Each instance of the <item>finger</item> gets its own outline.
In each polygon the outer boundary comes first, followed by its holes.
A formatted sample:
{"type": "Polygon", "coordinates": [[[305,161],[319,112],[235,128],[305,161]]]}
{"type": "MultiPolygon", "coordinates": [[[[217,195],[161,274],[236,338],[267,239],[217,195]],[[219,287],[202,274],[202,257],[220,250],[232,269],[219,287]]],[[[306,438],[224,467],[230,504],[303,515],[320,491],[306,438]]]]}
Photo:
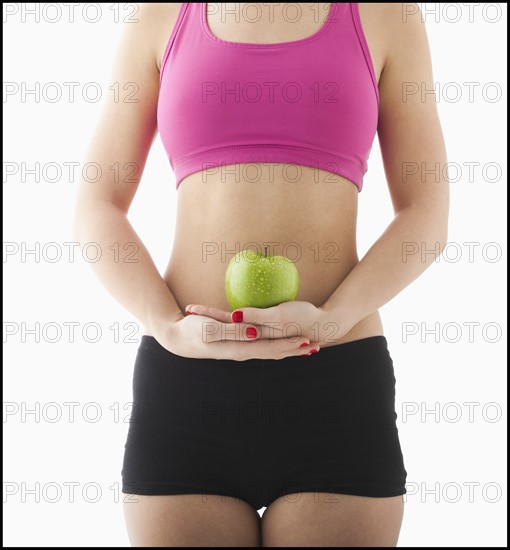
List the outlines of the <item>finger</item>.
{"type": "MultiPolygon", "coordinates": [[[[294,339],[303,335],[301,331],[298,327],[293,325],[285,327],[285,332],[282,328],[278,328],[272,324],[264,325],[257,325],[246,323],[232,323],[227,312],[228,320],[223,324],[228,325],[220,328],[217,332],[216,338],[211,338],[210,341],[229,340],[250,340],[263,338],[269,340],[283,338],[294,339]]],[[[199,313],[199,315],[221,322],[220,319],[205,314],[199,313]]],[[[207,319],[203,321],[207,324],[207,319]]],[[[213,329],[211,332],[216,333],[213,329]]]]}
{"type": "MultiPolygon", "coordinates": [[[[276,345],[275,349],[269,349],[271,356],[268,358],[278,360],[288,357],[309,356],[314,353],[317,353],[320,349],[318,343],[308,341],[308,339],[299,339],[304,340],[296,346],[295,344],[291,345],[285,340],[276,340],[272,343],[276,345]]],[[[259,341],[263,343],[263,340],[259,341]]]]}
{"type": "Polygon", "coordinates": [[[308,337],[299,335],[292,335],[284,333],[282,330],[273,330],[272,327],[268,327],[243,323],[220,323],[214,320],[210,320],[204,319],[202,326],[203,341],[207,343],[223,341],[251,342],[262,339],[269,341],[279,339],[286,340],[289,345],[301,344],[310,341],[308,337]]]}
{"type": "Polygon", "coordinates": [[[241,308],[234,310],[231,314],[231,320],[236,323],[245,322],[260,325],[267,324],[271,324],[274,326],[278,326],[280,318],[278,306],[274,306],[267,308],[241,308]]]}
{"type": "Polygon", "coordinates": [[[185,311],[189,314],[196,314],[210,317],[218,321],[225,323],[232,322],[231,319],[230,313],[219,309],[199,304],[191,304],[186,306],[185,311]]]}
{"type": "Polygon", "coordinates": [[[320,345],[316,342],[308,342],[310,343],[306,346],[303,345],[300,350],[300,355],[310,356],[311,355],[319,352],[320,350],[320,345]]]}
{"type": "MultiPolygon", "coordinates": [[[[261,324],[257,326],[258,332],[255,337],[270,339],[274,338],[293,337],[300,336],[300,330],[293,325],[286,327],[285,335],[283,331],[283,327],[278,328],[279,323],[275,323],[261,324]]],[[[185,307],[186,314],[196,314],[212,318],[223,323],[227,323],[232,324],[231,313],[215,308],[198,304],[191,304],[185,307]]],[[[253,338],[254,331],[249,331],[248,338],[253,338]]],[[[247,321],[251,326],[255,325],[255,321],[247,321]]],[[[257,308],[245,308],[248,309],[252,309],[258,312],[257,308]]],[[[258,314],[249,313],[254,317],[258,314]]]]}
{"type": "Polygon", "coordinates": [[[243,361],[253,359],[262,359],[266,360],[271,359],[277,360],[292,356],[298,356],[309,355],[311,352],[306,349],[315,349],[320,350],[318,344],[314,345],[305,338],[302,338],[291,344],[283,339],[271,341],[265,340],[259,340],[251,343],[241,342],[214,342],[210,344],[213,355],[217,355],[223,358],[238,361],[243,361]]]}
{"type": "Polygon", "coordinates": [[[286,340],[282,339],[283,340],[275,340],[271,342],[260,340],[251,345],[250,348],[254,347],[254,355],[251,354],[251,349],[247,350],[247,353],[249,353],[248,358],[254,358],[266,360],[280,360],[288,357],[309,356],[311,352],[306,350],[317,349],[318,352],[318,345],[312,346],[306,341],[298,342],[290,345],[286,340]]]}
{"type": "Polygon", "coordinates": [[[202,340],[208,343],[224,341],[249,342],[260,338],[260,327],[248,324],[221,323],[211,320],[210,321],[204,320],[202,327],[202,334],[207,336],[202,340]]]}
{"type": "MultiPolygon", "coordinates": [[[[272,354],[272,356],[268,358],[277,359],[282,359],[286,357],[297,356],[309,356],[319,351],[320,347],[317,342],[311,342],[307,339],[302,338],[297,342],[298,346],[294,343],[289,345],[289,342],[285,340],[276,340],[271,344],[276,344],[274,349],[268,349],[272,354]]],[[[259,341],[263,343],[263,340],[259,341]]]]}
{"type": "Polygon", "coordinates": [[[293,341],[297,338],[303,336],[303,332],[299,326],[292,325],[284,326],[285,330],[276,326],[272,324],[268,325],[256,325],[260,333],[259,338],[269,339],[267,340],[285,338],[289,339],[293,341]]]}

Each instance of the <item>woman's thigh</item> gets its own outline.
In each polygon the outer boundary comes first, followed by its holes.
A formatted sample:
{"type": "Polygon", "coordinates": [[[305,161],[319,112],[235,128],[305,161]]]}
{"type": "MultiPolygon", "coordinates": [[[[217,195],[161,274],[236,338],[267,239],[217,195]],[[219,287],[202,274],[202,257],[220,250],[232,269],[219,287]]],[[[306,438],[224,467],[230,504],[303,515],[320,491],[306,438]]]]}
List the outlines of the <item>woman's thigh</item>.
{"type": "Polygon", "coordinates": [[[396,546],[402,521],[404,505],[402,496],[382,498],[376,498],[338,494],[309,492],[290,495],[275,500],[265,511],[262,518],[262,547],[284,547],[288,546],[307,547],[376,547],[383,546],[392,547],[396,546]]]}
{"type": "Polygon", "coordinates": [[[260,546],[260,515],[246,502],[238,499],[216,495],[189,495],[155,496],[130,495],[124,502],[124,513],[131,546],[180,547],[253,547],[260,546]]]}

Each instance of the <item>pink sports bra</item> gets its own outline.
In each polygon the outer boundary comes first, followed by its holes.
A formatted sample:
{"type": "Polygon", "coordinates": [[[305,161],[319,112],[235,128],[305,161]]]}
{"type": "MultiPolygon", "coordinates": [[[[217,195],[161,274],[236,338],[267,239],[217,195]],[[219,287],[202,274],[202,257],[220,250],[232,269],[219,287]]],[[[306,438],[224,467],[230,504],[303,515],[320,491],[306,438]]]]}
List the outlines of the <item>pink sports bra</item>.
{"type": "Polygon", "coordinates": [[[238,163],[286,163],[312,167],[340,175],[355,184],[361,190],[368,159],[377,128],[379,101],[378,87],[370,54],[361,24],[357,3],[331,3],[326,19],[317,32],[305,38],[287,42],[262,44],[233,42],[220,39],[212,34],[207,22],[207,3],[182,3],[162,60],[157,117],[159,132],[177,181],[176,186],[189,174],[238,163]]]}

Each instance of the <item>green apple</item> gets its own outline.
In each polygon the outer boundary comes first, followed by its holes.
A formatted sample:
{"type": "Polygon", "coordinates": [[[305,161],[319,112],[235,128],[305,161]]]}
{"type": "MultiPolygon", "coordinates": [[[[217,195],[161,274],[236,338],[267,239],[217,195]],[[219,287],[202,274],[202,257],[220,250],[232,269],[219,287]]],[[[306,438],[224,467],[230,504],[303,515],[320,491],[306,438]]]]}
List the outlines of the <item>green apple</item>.
{"type": "Polygon", "coordinates": [[[295,300],[299,287],[299,277],[298,272],[293,262],[285,256],[267,256],[267,247],[265,247],[264,255],[248,249],[237,253],[230,261],[225,274],[225,290],[227,300],[232,310],[244,307],[268,308],[284,302],[295,300]]]}

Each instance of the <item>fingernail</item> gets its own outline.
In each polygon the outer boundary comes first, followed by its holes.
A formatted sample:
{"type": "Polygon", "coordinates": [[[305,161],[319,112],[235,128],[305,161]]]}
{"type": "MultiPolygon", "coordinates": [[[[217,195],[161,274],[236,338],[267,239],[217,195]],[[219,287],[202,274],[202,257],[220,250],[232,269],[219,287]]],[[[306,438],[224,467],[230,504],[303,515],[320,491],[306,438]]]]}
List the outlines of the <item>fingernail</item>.
{"type": "Polygon", "coordinates": [[[301,347],[305,347],[309,345],[309,343],[305,342],[304,342],[299,346],[301,347]]]}
{"type": "Polygon", "coordinates": [[[243,312],[241,311],[234,311],[232,315],[232,321],[236,323],[244,321],[243,320],[243,312]]]}
{"type": "Polygon", "coordinates": [[[192,312],[191,311],[185,310],[185,313],[188,314],[192,314],[192,312]]]}
{"type": "Polygon", "coordinates": [[[257,329],[253,327],[249,327],[246,329],[246,333],[247,337],[252,339],[257,337],[257,329]]]}
{"type": "Polygon", "coordinates": [[[189,311],[186,310],[186,313],[189,314],[197,314],[197,313],[189,311]]]}

